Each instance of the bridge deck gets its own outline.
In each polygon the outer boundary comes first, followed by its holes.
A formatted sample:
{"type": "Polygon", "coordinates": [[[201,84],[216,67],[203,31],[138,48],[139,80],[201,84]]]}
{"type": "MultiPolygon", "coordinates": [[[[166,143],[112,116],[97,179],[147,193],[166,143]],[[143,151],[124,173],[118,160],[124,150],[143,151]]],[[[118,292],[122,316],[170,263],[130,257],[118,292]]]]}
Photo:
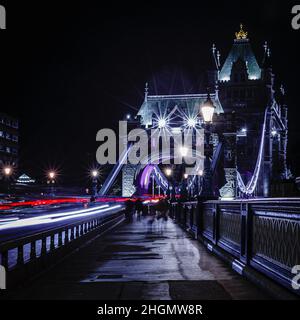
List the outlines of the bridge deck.
{"type": "Polygon", "coordinates": [[[51,270],[32,283],[26,288],[14,293],[14,298],[29,299],[158,299],[265,299],[269,297],[250,283],[231,270],[220,260],[206,251],[203,246],[191,238],[170,220],[166,223],[161,221],[155,221],[150,227],[149,218],[142,218],[140,222],[135,219],[132,223],[123,225],[103,237],[97,239],[69,257],[51,270]]]}

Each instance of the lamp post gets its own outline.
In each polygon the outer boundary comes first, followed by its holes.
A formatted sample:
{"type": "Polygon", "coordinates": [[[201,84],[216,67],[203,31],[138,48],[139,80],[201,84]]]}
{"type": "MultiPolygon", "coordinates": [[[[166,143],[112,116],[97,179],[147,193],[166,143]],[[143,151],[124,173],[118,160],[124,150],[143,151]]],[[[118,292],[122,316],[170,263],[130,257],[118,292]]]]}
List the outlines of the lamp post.
{"type": "Polygon", "coordinates": [[[7,185],[8,195],[10,192],[10,178],[13,172],[13,170],[11,166],[6,166],[3,168],[3,172],[5,177],[7,181],[7,185]]]}
{"type": "Polygon", "coordinates": [[[50,185],[50,192],[53,197],[55,194],[55,190],[54,186],[55,182],[56,174],[54,171],[50,171],[48,174],[49,181],[50,185]]]}
{"type": "Polygon", "coordinates": [[[98,177],[99,173],[98,170],[92,170],[91,172],[92,180],[92,184],[93,196],[96,197],[97,195],[98,181],[98,177]]]}
{"type": "Polygon", "coordinates": [[[205,158],[204,162],[203,185],[201,195],[206,198],[210,198],[213,197],[212,180],[212,175],[210,159],[211,154],[210,137],[211,129],[211,125],[213,118],[215,107],[208,93],[207,99],[201,107],[201,111],[204,122],[204,154],[205,158]]]}

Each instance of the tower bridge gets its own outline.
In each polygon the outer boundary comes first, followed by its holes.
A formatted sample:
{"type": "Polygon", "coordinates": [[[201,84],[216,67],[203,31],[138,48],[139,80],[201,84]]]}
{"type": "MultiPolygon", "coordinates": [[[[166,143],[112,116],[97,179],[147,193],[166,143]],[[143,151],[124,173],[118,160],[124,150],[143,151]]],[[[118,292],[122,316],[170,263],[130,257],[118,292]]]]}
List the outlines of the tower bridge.
{"type": "MultiPolygon", "coordinates": [[[[126,204],[107,203],[99,206],[98,202],[86,204],[84,208],[66,208],[64,212],[53,212],[44,216],[27,219],[27,225],[18,221],[11,226],[0,226],[0,251],[1,263],[7,271],[7,284],[17,288],[7,294],[9,299],[235,299],[267,299],[271,298],[292,299],[299,298],[299,288],[296,284],[294,267],[300,265],[300,198],[269,198],[274,195],[272,186],[291,177],[287,165],[287,137],[288,129],[287,108],[284,87],[277,88],[272,68],[271,53],[267,43],[263,47],[263,55],[260,61],[254,55],[247,32],[241,26],[240,31],[236,33],[232,49],[222,64],[220,53],[214,44],[211,51],[212,66],[208,71],[208,88],[199,93],[175,95],[151,95],[151,89],[146,86],[144,100],[134,120],[129,122],[130,128],[142,128],[148,131],[153,130],[168,138],[174,131],[181,136],[187,129],[194,136],[199,130],[204,132],[204,154],[195,154],[200,160],[197,174],[185,174],[188,163],[176,164],[174,153],[167,156],[158,151],[148,162],[137,164],[128,164],[126,160],[133,150],[133,142],[129,142],[98,193],[99,197],[109,195],[111,187],[118,177],[122,175],[122,193],[123,197],[140,196],[146,194],[164,194],[172,198],[179,194],[183,196],[180,202],[172,201],[169,207],[170,220],[155,219],[155,213],[159,209],[151,202],[144,207],[146,214],[134,217],[132,223],[124,223],[126,204]],[[60,263],[32,283],[16,286],[59,261],[60,263]],[[21,229],[25,232],[20,238],[14,236],[21,229]],[[205,115],[204,108],[210,113],[205,115]],[[264,290],[258,289],[252,282],[264,290]]],[[[187,149],[180,155],[185,158],[187,149]]]]}
{"type": "MultiPolygon", "coordinates": [[[[173,95],[151,95],[151,89],[146,84],[144,100],[135,118],[131,123],[131,127],[140,127],[148,130],[155,129],[159,131],[162,136],[167,136],[175,131],[183,134],[185,130],[195,131],[205,128],[205,122],[201,113],[201,109],[207,102],[208,96],[214,107],[214,115],[210,126],[205,158],[206,167],[203,178],[190,175],[185,179],[183,175],[177,177],[177,181],[168,184],[171,189],[173,183],[177,191],[187,187],[186,192],[192,196],[198,196],[202,191],[206,180],[210,174],[211,195],[215,198],[264,197],[272,196],[272,185],[289,178],[291,174],[287,167],[287,136],[288,132],[287,107],[283,85],[277,88],[272,67],[271,50],[266,42],[263,47],[262,59],[258,60],[252,49],[248,35],[241,24],[240,29],[236,34],[232,47],[226,59],[222,62],[221,55],[214,44],[211,51],[212,66],[207,71],[207,88],[201,93],[173,95]]],[[[149,184],[147,189],[144,182],[139,179],[148,175],[141,173],[142,169],[149,173],[149,166],[137,166],[121,163],[124,159],[122,154],[119,162],[114,168],[100,192],[101,195],[109,192],[109,188],[115,180],[118,174],[122,171],[122,196],[131,196],[135,194],[151,193],[155,188],[149,184]]],[[[153,183],[169,179],[163,176],[165,166],[163,156],[155,167],[153,183]],[[158,165],[163,169],[158,171],[158,165]]],[[[182,169],[183,165],[172,164],[173,171],[182,169]]],[[[131,151],[129,146],[125,159],[131,151]]],[[[167,189],[160,185],[166,194],[167,189]]]]}

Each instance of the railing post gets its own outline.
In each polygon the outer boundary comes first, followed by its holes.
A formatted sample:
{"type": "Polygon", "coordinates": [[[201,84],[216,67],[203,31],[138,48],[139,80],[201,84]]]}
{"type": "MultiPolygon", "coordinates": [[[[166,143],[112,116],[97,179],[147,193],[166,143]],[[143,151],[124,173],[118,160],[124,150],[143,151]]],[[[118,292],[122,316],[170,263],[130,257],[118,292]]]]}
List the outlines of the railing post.
{"type": "Polygon", "coordinates": [[[24,256],[23,245],[19,245],[21,246],[18,246],[17,251],[18,249],[17,260],[17,265],[19,266],[24,264],[24,256]]]}
{"type": "Polygon", "coordinates": [[[59,231],[58,236],[58,247],[61,247],[63,243],[62,242],[62,231],[59,231]]]}
{"type": "Polygon", "coordinates": [[[213,242],[216,246],[217,240],[217,233],[218,229],[217,212],[217,204],[213,204],[213,210],[212,208],[213,212],[213,242]]]}
{"type": "Polygon", "coordinates": [[[217,244],[220,236],[220,212],[218,203],[216,203],[215,206],[215,217],[214,221],[215,225],[215,234],[214,236],[215,240],[215,244],[217,244]]]}
{"type": "Polygon", "coordinates": [[[32,241],[30,245],[31,246],[30,249],[30,260],[32,260],[36,259],[36,241],[32,241]]]}
{"type": "Polygon", "coordinates": [[[55,249],[55,234],[54,234],[50,236],[50,251],[56,250],[55,249]]]}
{"type": "Polygon", "coordinates": [[[75,236],[77,240],[79,237],[79,225],[78,225],[76,226],[75,227],[75,236]]]}
{"type": "Polygon", "coordinates": [[[69,241],[69,230],[67,227],[65,230],[64,245],[66,245],[69,241]]]}
{"type": "Polygon", "coordinates": [[[47,249],[46,244],[47,238],[45,237],[43,238],[42,239],[41,253],[41,257],[42,256],[47,254],[47,249]]]}
{"type": "Polygon", "coordinates": [[[74,226],[72,226],[71,229],[70,241],[73,241],[74,239],[74,226]]]}
{"type": "Polygon", "coordinates": [[[241,230],[240,259],[242,262],[248,264],[249,260],[249,254],[251,245],[250,240],[251,242],[251,235],[250,237],[251,227],[252,221],[248,203],[241,203],[241,230]]]}
{"type": "Polygon", "coordinates": [[[1,252],[1,263],[3,267],[7,270],[8,270],[8,251],[3,251],[5,252],[1,252]]]}
{"type": "Polygon", "coordinates": [[[199,238],[199,235],[202,236],[203,230],[203,223],[204,205],[202,200],[201,202],[199,198],[197,201],[197,220],[196,218],[197,224],[197,238],[199,238]]]}

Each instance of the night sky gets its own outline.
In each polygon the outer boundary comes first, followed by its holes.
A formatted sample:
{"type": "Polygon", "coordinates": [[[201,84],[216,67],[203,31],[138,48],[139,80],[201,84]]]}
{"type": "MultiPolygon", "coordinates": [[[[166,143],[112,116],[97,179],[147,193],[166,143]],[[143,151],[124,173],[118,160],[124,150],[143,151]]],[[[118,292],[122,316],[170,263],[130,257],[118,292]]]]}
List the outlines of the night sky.
{"type": "Polygon", "coordinates": [[[266,39],[270,43],[273,59],[273,67],[278,83],[284,83],[288,97],[289,113],[289,163],[294,174],[300,176],[300,133],[299,116],[300,32],[291,28],[291,9],[293,4],[285,1],[281,4],[274,1],[261,1],[256,4],[252,1],[225,2],[221,3],[205,1],[190,2],[185,1],[160,4],[154,1],[141,1],[137,3],[129,1],[110,1],[106,4],[101,1],[68,1],[65,8],[60,2],[42,0],[37,2],[27,1],[6,4],[7,14],[7,31],[0,30],[1,51],[1,111],[17,116],[20,121],[20,170],[39,178],[49,166],[60,167],[62,181],[80,182],[85,176],[86,170],[95,159],[97,145],[95,140],[96,132],[103,127],[114,128],[118,120],[128,113],[135,113],[143,101],[144,84],[147,80],[150,84],[150,93],[187,93],[205,90],[203,77],[210,60],[210,48],[214,42],[221,53],[222,63],[226,57],[233,43],[234,32],[238,31],[240,22],[244,24],[259,62],[263,51],[262,45],[266,39]]]}

